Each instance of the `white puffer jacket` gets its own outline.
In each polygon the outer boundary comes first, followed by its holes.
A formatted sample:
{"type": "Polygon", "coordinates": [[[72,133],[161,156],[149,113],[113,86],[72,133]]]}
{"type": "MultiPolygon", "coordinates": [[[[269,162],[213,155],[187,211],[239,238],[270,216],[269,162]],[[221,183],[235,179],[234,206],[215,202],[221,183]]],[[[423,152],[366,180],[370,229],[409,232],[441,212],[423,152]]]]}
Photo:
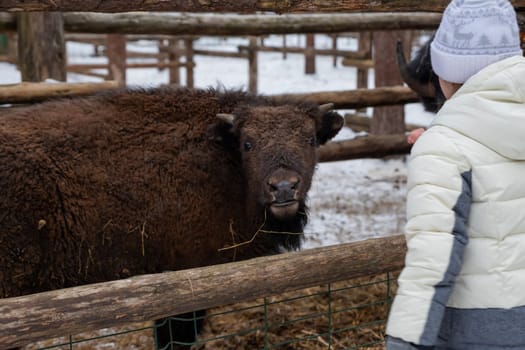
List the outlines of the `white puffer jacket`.
{"type": "Polygon", "coordinates": [[[486,67],[467,81],[441,109],[431,126],[414,145],[409,163],[406,236],[408,249],[404,268],[399,278],[399,288],[391,309],[387,326],[387,349],[412,349],[422,345],[451,349],[525,349],[525,57],[515,56],[486,67]]]}

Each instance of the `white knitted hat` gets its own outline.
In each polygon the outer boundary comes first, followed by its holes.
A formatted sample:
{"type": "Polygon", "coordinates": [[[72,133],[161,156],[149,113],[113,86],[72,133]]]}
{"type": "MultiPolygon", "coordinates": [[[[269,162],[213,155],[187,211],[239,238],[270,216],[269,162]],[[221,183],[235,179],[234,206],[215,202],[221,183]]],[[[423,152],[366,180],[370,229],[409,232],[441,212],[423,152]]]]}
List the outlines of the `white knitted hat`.
{"type": "Polygon", "coordinates": [[[522,55],[520,44],[519,30],[515,11],[511,3],[507,0],[453,0],[446,9],[437,32],[431,44],[431,58],[432,68],[439,77],[447,81],[455,83],[463,83],[473,75],[488,65],[511,56],[522,55]]]}

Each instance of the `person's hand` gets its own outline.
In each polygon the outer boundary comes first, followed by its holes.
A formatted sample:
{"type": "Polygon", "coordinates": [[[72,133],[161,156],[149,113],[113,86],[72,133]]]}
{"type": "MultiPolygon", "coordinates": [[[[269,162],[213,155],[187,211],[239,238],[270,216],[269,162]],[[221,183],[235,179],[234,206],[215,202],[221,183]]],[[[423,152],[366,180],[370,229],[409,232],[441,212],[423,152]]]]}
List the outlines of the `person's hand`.
{"type": "Polygon", "coordinates": [[[419,128],[411,131],[407,136],[407,142],[410,144],[414,144],[417,140],[423,133],[426,130],[423,128],[419,128]]]}

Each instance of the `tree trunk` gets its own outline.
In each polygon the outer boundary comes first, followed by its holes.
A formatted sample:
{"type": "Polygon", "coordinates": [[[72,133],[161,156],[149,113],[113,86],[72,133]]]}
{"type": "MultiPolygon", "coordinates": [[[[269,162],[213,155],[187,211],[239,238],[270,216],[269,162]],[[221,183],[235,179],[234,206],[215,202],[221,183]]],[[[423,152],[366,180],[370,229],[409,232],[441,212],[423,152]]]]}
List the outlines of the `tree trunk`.
{"type": "Polygon", "coordinates": [[[62,15],[59,13],[24,13],[18,15],[18,54],[19,66],[23,81],[39,82],[48,79],[52,79],[60,81],[66,81],[66,52],[64,40],[63,23],[62,15]]]}

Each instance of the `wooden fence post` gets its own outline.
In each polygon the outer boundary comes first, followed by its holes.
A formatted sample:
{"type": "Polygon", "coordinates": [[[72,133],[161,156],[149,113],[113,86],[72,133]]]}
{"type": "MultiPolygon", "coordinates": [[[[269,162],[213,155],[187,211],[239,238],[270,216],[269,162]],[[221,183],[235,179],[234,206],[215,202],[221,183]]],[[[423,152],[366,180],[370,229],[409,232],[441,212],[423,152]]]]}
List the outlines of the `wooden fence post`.
{"type": "Polygon", "coordinates": [[[17,64],[18,66],[18,41],[17,36],[15,32],[8,32],[7,35],[8,40],[7,55],[7,61],[12,64],[17,64]]]}
{"type": "MultiPolygon", "coordinates": [[[[331,34],[330,37],[331,37],[332,45],[332,50],[336,51],[337,49],[338,34],[331,34]]],[[[332,62],[332,66],[335,67],[337,66],[337,59],[338,57],[335,53],[333,56],[332,62]]]]}
{"type": "Polygon", "coordinates": [[[316,69],[315,68],[315,34],[306,34],[306,38],[305,59],[305,74],[315,74],[316,69]]]}
{"type": "Polygon", "coordinates": [[[258,70],[257,53],[258,55],[257,48],[257,38],[253,36],[249,38],[248,60],[249,62],[249,78],[248,91],[254,94],[258,93],[258,70]]]}
{"type": "Polygon", "coordinates": [[[194,54],[193,45],[194,39],[186,39],[184,41],[185,47],[185,51],[186,73],[186,85],[189,89],[194,87],[194,69],[193,69],[195,64],[194,59],[194,54]]]}
{"type": "MultiPolygon", "coordinates": [[[[168,63],[180,63],[179,43],[179,39],[175,38],[168,40],[168,63]]],[[[169,85],[175,85],[179,86],[181,82],[180,79],[180,70],[178,65],[169,67],[169,85]]]]}
{"type": "MultiPolygon", "coordinates": [[[[282,37],[282,45],[283,49],[286,49],[287,45],[287,38],[286,34],[283,34],[282,37]]],[[[287,54],[286,50],[283,50],[282,56],[283,60],[286,60],[287,58],[287,54]]]]}
{"type": "MultiPolygon", "coordinates": [[[[403,82],[398,71],[395,55],[392,54],[395,50],[396,43],[400,32],[396,31],[377,31],[373,35],[375,83],[375,87],[394,86],[400,86],[403,82]]],[[[370,129],[372,134],[381,135],[400,133],[405,132],[404,117],[404,106],[387,106],[374,108],[370,129]]]]}
{"type": "Polygon", "coordinates": [[[108,34],[107,37],[106,49],[108,60],[109,67],[108,70],[108,76],[110,80],[114,80],[118,82],[122,85],[125,85],[126,81],[126,36],[121,34],[108,34]]]}
{"type": "Polygon", "coordinates": [[[159,55],[158,61],[159,65],[157,69],[159,70],[157,71],[162,71],[166,68],[163,66],[159,64],[167,62],[167,55],[165,55],[167,51],[166,52],[167,48],[164,39],[158,39],[157,42],[158,53],[159,55]]]}
{"type": "MultiPolygon", "coordinates": [[[[372,42],[372,36],[371,32],[360,32],[358,36],[358,52],[368,52],[367,58],[370,59],[372,58],[372,50],[371,46],[372,42]]],[[[357,89],[364,88],[368,88],[368,77],[369,69],[365,68],[357,68],[357,89]]],[[[356,112],[366,113],[366,108],[362,108],[357,110],[356,112]]]]}
{"type": "Polygon", "coordinates": [[[61,13],[23,13],[18,15],[18,61],[23,81],[39,82],[48,79],[54,79],[60,81],[66,81],[66,54],[64,41],[63,22],[61,13]]]}

